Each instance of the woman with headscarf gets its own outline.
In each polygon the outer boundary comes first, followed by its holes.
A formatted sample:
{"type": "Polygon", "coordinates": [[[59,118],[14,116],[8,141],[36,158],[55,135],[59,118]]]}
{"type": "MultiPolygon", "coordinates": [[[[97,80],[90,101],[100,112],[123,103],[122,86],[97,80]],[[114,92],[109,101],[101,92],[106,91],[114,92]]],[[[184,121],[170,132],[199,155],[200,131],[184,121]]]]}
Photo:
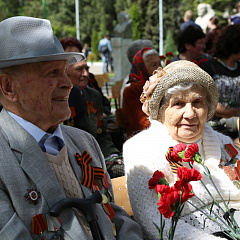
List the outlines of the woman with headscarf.
{"type": "MultiPolygon", "coordinates": [[[[146,239],[152,240],[159,239],[159,232],[153,223],[160,226],[160,215],[157,207],[158,197],[154,189],[149,189],[148,182],[156,170],[163,172],[171,187],[178,181],[176,172],[183,167],[191,169],[189,163],[182,161],[180,166],[174,169],[173,163],[166,158],[166,154],[170,148],[182,142],[187,146],[193,143],[197,144],[201,157],[210,171],[213,179],[224,200],[229,203],[229,208],[233,207],[238,209],[240,206],[240,191],[232,182],[223,169],[225,166],[226,156],[228,156],[228,165],[231,163],[233,156],[227,155],[227,147],[231,147],[235,153],[235,158],[240,158],[239,152],[234,148],[231,138],[213,130],[206,122],[214,114],[218,101],[218,93],[216,85],[211,76],[195,64],[189,61],[181,60],[169,64],[163,69],[159,68],[145,85],[142,97],[143,107],[144,112],[149,116],[151,125],[148,129],[141,132],[125,142],[123,149],[123,154],[125,165],[125,171],[127,175],[127,186],[134,217],[141,226],[146,239]]],[[[220,231],[218,225],[208,219],[193,207],[189,202],[186,201],[175,231],[176,240],[186,240],[219,239],[211,233],[220,231]]],[[[188,201],[201,209],[203,202],[209,207],[214,202],[200,181],[191,182],[193,192],[203,201],[201,204],[195,196],[188,201]]],[[[201,164],[195,162],[193,167],[201,173],[202,180],[208,187],[213,197],[220,202],[219,196],[208,178],[204,173],[204,169],[201,164]]],[[[167,234],[171,226],[171,220],[166,218],[165,223],[164,235],[163,239],[168,239],[167,234]]],[[[212,211],[218,211],[214,207],[212,211]]]]}
{"type": "Polygon", "coordinates": [[[130,72],[129,79],[130,86],[126,87],[123,93],[123,101],[122,110],[124,121],[126,126],[127,136],[129,137],[144,129],[145,129],[149,126],[149,122],[148,117],[142,110],[142,106],[139,100],[143,87],[145,83],[156,69],[161,66],[159,57],[158,52],[154,49],[148,48],[144,48],[137,52],[133,58],[132,67],[130,72]]]}

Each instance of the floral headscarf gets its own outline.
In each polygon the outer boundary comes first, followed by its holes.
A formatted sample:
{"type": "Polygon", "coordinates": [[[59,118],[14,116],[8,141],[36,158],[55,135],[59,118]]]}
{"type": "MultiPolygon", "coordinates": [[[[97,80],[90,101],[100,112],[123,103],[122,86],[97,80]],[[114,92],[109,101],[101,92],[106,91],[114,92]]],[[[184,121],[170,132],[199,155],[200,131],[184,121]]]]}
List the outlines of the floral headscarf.
{"type": "Polygon", "coordinates": [[[132,66],[129,77],[129,81],[127,82],[139,82],[144,83],[149,79],[149,75],[146,67],[143,60],[143,54],[147,51],[153,48],[146,47],[138,51],[135,55],[132,62],[132,66]]]}

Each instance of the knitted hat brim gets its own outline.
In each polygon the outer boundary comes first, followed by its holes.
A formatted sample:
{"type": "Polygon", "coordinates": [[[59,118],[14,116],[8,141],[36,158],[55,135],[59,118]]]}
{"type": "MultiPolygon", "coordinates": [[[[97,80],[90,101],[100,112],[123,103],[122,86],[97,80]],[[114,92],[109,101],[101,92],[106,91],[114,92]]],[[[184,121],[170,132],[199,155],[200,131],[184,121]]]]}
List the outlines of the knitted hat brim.
{"type": "Polygon", "coordinates": [[[218,102],[218,91],[215,83],[211,76],[194,63],[187,61],[176,61],[179,63],[173,63],[168,65],[164,69],[166,72],[166,74],[162,76],[159,82],[153,92],[151,98],[149,105],[149,111],[150,115],[153,120],[157,120],[158,118],[160,104],[164,96],[166,91],[170,88],[180,83],[186,82],[197,83],[203,87],[206,92],[208,100],[209,100],[210,104],[209,106],[207,120],[211,119],[215,112],[218,102]]]}

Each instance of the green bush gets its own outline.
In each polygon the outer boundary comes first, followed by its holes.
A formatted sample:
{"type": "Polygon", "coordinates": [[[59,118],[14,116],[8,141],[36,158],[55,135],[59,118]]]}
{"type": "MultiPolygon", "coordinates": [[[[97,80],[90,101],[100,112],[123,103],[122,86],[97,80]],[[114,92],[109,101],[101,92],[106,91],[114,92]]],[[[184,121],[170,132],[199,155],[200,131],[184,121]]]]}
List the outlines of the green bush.
{"type": "Polygon", "coordinates": [[[97,59],[97,58],[96,54],[92,53],[91,53],[87,56],[87,60],[91,62],[98,60],[97,59]]]}

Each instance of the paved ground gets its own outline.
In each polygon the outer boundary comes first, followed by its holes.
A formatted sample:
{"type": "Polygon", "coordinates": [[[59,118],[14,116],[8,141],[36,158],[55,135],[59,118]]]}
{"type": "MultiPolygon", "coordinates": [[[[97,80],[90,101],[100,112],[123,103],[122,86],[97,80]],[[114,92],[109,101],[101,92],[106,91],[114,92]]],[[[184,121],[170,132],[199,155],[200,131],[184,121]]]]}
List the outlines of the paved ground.
{"type": "Polygon", "coordinates": [[[102,69],[102,62],[96,62],[90,63],[92,62],[87,62],[88,66],[90,67],[89,71],[94,74],[103,74],[102,69]]]}

